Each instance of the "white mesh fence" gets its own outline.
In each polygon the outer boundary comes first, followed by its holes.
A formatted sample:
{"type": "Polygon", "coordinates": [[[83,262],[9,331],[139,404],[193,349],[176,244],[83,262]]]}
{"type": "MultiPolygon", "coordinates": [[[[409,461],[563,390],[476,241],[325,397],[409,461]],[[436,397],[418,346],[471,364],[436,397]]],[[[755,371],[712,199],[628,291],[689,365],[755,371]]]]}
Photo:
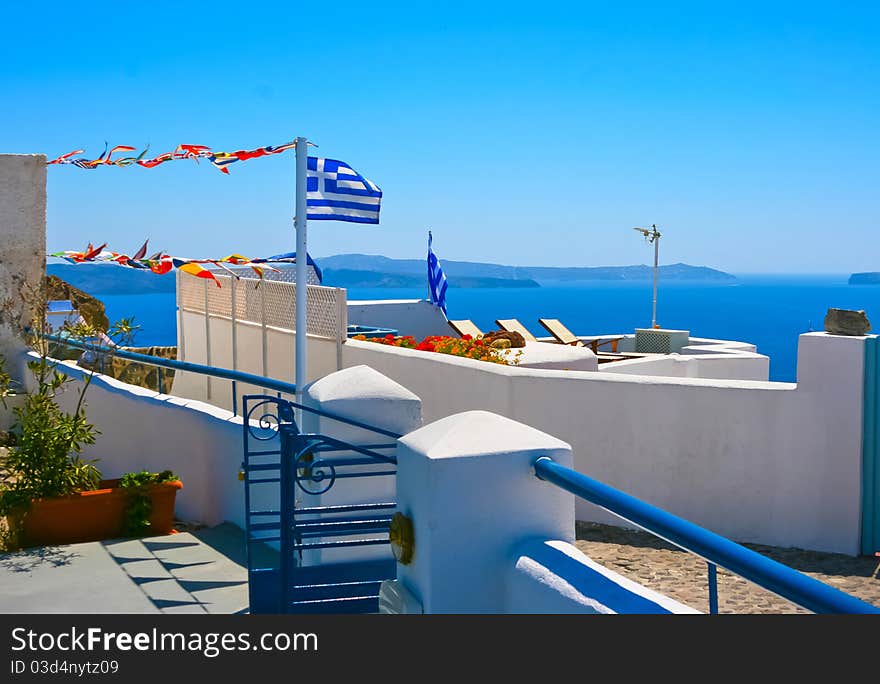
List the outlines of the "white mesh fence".
{"type": "MultiPolygon", "coordinates": [[[[236,280],[224,269],[211,269],[221,286],[208,279],[200,278],[181,272],[178,276],[177,301],[182,310],[254,323],[289,330],[295,330],[296,310],[296,286],[292,281],[294,269],[285,269],[278,273],[268,272],[262,281],[249,267],[231,269],[240,277],[236,280]]],[[[347,325],[346,294],[344,289],[308,284],[307,329],[309,335],[336,340],[345,340],[347,325]]],[[[310,282],[317,277],[309,267],[310,282]]]]}

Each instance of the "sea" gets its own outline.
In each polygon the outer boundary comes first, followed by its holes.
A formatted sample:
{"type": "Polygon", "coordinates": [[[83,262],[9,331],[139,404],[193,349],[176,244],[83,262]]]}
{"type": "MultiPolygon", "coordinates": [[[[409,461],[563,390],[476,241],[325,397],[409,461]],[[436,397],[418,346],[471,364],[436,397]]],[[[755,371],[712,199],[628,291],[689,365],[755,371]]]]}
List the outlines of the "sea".
{"type": "MultiPolygon", "coordinates": [[[[880,285],[847,285],[849,274],[836,275],[739,275],[736,281],[687,281],[659,283],[657,320],[660,327],[689,330],[691,336],[743,341],[757,345],[758,351],[770,357],[770,380],[795,382],[798,334],[823,328],[827,308],[861,309],[880,326],[880,285]]],[[[452,319],[470,319],[482,330],[496,329],[495,319],[516,318],[538,336],[545,334],[537,318],[557,318],[577,335],[620,334],[651,326],[652,284],[648,282],[589,281],[520,289],[449,289],[447,293],[448,316],[452,319]]],[[[175,295],[171,292],[136,295],[97,295],[105,304],[111,321],[132,315],[140,328],[134,343],[141,345],[176,345],[175,295]]],[[[347,299],[424,299],[424,289],[350,288],[347,299]]]]}

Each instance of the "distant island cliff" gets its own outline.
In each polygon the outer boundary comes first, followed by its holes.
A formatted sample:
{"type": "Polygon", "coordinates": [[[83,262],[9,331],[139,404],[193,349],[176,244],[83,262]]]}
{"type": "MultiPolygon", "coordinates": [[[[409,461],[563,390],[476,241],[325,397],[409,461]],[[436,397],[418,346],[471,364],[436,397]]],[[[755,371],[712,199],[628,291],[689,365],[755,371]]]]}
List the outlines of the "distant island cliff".
{"type": "MultiPolygon", "coordinates": [[[[596,280],[635,281],[652,280],[654,267],[646,265],[591,267],[528,267],[510,266],[488,263],[440,260],[450,287],[536,287],[542,284],[596,280]]],[[[426,265],[424,260],[410,259],[393,259],[378,255],[344,254],[315,259],[325,272],[325,284],[343,286],[367,286],[363,285],[345,285],[352,273],[364,282],[399,282],[398,277],[407,276],[415,279],[414,286],[422,287],[426,277],[426,265]]],[[[660,280],[735,281],[735,276],[712,268],[679,263],[659,267],[660,280]]],[[[396,287],[409,286],[393,284],[383,286],[396,287]]],[[[369,285],[379,288],[384,285],[369,285]]]]}
{"type": "Polygon", "coordinates": [[[113,264],[81,264],[51,263],[46,266],[47,274],[56,276],[73,286],[91,295],[112,294],[126,295],[137,294],[172,293],[176,291],[176,279],[174,274],[157,275],[147,270],[127,268],[113,264]]]}
{"type": "MultiPolygon", "coordinates": [[[[522,267],[485,263],[450,261],[441,261],[450,288],[536,288],[542,285],[584,281],[650,281],[653,277],[653,268],[646,265],[591,267],[522,267]]],[[[426,264],[424,260],[393,259],[376,255],[349,254],[317,258],[316,263],[323,269],[323,285],[350,288],[424,288],[426,284],[426,264]]],[[[175,292],[176,280],[173,275],[158,276],[148,271],[125,268],[111,264],[79,264],[52,263],[47,265],[47,272],[92,295],[170,293],[175,292]]],[[[679,281],[736,281],[735,276],[709,267],[674,264],[659,267],[660,282],[679,281]]]]}
{"type": "MultiPolygon", "coordinates": [[[[383,287],[394,288],[425,288],[427,274],[402,273],[353,269],[324,268],[323,273],[323,284],[329,286],[350,288],[354,287],[363,288],[383,287]]],[[[449,288],[536,288],[541,286],[535,280],[526,278],[518,279],[474,276],[458,276],[448,281],[449,288]]]]}
{"type": "Polygon", "coordinates": [[[851,274],[848,280],[848,284],[853,285],[867,285],[880,284],[880,272],[863,272],[861,273],[855,273],[851,274]]]}

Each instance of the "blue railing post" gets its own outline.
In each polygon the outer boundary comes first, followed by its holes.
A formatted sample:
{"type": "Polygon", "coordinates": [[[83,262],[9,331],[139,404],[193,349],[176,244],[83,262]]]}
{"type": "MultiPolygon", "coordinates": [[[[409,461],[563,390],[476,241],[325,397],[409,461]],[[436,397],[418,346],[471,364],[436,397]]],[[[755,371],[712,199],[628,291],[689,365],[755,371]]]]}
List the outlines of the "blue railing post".
{"type": "Polygon", "coordinates": [[[709,610],[710,614],[718,614],[717,570],[717,566],[712,563],[708,563],[708,578],[709,600],[709,610]]]}
{"type": "Polygon", "coordinates": [[[294,550],[296,541],[294,524],[296,463],[295,456],[300,438],[289,407],[279,403],[278,420],[278,429],[280,440],[280,496],[279,500],[280,520],[280,563],[282,612],[288,612],[291,604],[292,578],[295,565],[294,550]]]}

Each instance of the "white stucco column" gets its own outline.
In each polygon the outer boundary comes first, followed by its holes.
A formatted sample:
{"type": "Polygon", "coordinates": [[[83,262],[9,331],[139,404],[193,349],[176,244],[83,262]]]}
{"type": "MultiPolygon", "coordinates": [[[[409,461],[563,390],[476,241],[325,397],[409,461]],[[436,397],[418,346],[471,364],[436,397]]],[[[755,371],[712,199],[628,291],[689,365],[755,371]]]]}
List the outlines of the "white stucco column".
{"type": "Polygon", "coordinates": [[[30,324],[30,309],[26,301],[26,293],[40,288],[45,272],[46,248],[46,157],[42,155],[24,155],[0,154],[0,244],[2,248],[0,255],[0,353],[5,358],[7,370],[18,380],[25,380],[24,347],[21,332],[22,328],[30,324]]]}
{"type": "Polygon", "coordinates": [[[415,543],[414,557],[409,565],[398,564],[398,581],[428,613],[505,612],[505,591],[503,577],[512,565],[517,547],[527,538],[574,540],[574,496],[535,477],[531,465],[540,456],[549,456],[565,466],[572,466],[571,446],[556,438],[517,422],[489,412],[473,411],[447,417],[402,437],[398,445],[398,510],[413,520],[415,543]]]}
{"type": "MultiPolygon", "coordinates": [[[[856,405],[861,403],[860,389],[863,382],[865,345],[866,336],[853,336],[835,335],[823,332],[802,333],[798,339],[797,374],[797,383],[800,388],[847,395],[856,405]]],[[[842,397],[828,397],[835,402],[842,397]]]]}
{"type": "MultiPolygon", "coordinates": [[[[359,365],[332,373],[308,385],[304,391],[304,404],[343,417],[399,434],[405,434],[419,428],[422,420],[421,401],[415,394],[371,367],[359,365]]],[[[303,419],[303,431],[316,432],[354,443],[361,441],[374,442],[378,439],[376,434],[310,413],[305,413],[303,419]]]]}

